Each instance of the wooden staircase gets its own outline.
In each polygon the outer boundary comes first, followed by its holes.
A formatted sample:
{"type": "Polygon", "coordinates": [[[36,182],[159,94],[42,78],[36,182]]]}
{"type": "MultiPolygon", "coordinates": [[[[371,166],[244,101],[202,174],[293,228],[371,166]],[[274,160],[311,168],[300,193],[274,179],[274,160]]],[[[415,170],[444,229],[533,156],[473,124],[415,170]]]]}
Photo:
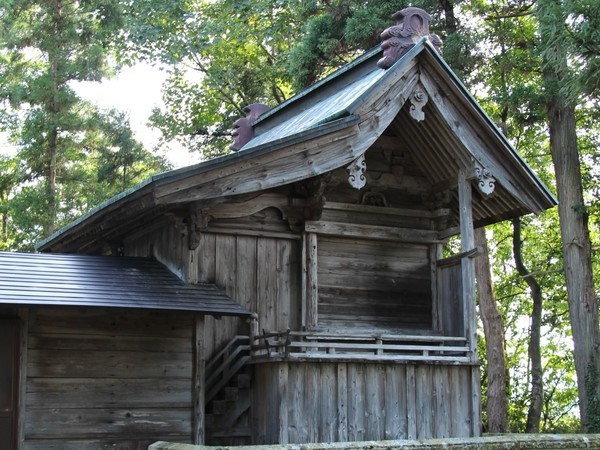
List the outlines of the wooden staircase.
{"type": "Polygon", "coordinates": [[[251,443],[250,411],[251,399],[251,371],[246,365],[251,358],[250,353],[251,348],[249,336],[235,336],[221,351],[206,364],[206,392],[205,396],[206,414],[205,418],[206,438],[206,444],[222,446],[247,445],[251,443]]]}

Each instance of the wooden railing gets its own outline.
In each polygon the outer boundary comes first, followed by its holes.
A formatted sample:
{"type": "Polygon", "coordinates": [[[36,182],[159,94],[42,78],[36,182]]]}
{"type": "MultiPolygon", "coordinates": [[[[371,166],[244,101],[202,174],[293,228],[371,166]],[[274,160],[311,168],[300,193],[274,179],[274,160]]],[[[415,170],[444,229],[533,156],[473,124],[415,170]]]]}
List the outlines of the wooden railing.
{"type": "Polygon", "coordinates": [[[251,359],[250,354],[251,347],[250,344],[250,337],[241,335],[234,337],[228,344],[207,363],[205,367],[206,379],[205,404],[214,398],[221,389],[226,386],[233,376],[237,374],[242,367],[251,359]]]}
{"type": "Polygon", "coordinates": [[[301,360],[319,359],[338,360],[368,360],[379,361],[384,360],[407,361],[440,362],[461,364],[470,362],[470,351],[465,338],[459,337],[408,335],[347,335],[307,332],[292,332],[287,330],[283,332],[265,333],[254,336],[252,343],[252,358],[256,360],[272,358],[285,358],[301,360]]]}

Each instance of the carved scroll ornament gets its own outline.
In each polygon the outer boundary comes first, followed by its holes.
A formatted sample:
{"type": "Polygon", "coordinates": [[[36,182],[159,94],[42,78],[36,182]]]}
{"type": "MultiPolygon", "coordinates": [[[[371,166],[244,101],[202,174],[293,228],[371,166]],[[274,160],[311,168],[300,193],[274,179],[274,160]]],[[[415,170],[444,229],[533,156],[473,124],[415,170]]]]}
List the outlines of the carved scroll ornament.
{"type": "Polygon", "coordinates": [[[477,181],[477,185],[479,190],[486,196],[491,196],[495,189],[495,185],[496,181],[489,170],[482,165],[479,161],[473,159],[475,174],[477,181]]]}
{"type": "Polygon", "coordinates": [[[366,182],[365,171],[366,173],[366,163],[364,153],[355,160],[346,168],[349,174],[348,181],[351,186],[357,189],[360,189],[365,186],[366,182]]]}
{"type": "Polygon", "coordinates": [[[429,98],[423,87],[419,83],[415,88],[411,94],[409,98],[411,104],[409,112],[412,118],[417,121],[422,121],[425,119],[425,115],[423,111],[423,107],[427,104],[429,98]]]}

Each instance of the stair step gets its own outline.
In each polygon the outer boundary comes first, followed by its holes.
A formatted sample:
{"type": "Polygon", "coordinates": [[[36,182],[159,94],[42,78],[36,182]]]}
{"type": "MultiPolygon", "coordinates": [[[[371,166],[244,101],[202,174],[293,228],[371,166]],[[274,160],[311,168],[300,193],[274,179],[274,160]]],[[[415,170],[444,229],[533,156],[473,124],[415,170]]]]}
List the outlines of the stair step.
{"type": "Polygon", "coordinates": [[[236,387],[229,387],[229,386],[224,388],[225,400],[230,401],[235,401],[238,399],[238,395],[239,389],[236,387]]]}
{"type": "Polygon", "coordinates": [[[251,437],[252,433],[250,427],[235,427],[233,428],[219,429],[211,430],[209,435],[213,438],[236,437],[251,437]]]}
{"type": "Polygon", "coordinates": [[[250,388],[251,384],[251,378],[249,374],[238,374],[236,377],[236,381],[235,383],[238,388],[242,389],[246,389],[250,388]]]}
{"type": "Polygon", "coordinates": [[[224,400],[213,400],[212,403],[212,414],[215,415],[220,415],[225,414],[228,410],[228,401],[224,400]]]}

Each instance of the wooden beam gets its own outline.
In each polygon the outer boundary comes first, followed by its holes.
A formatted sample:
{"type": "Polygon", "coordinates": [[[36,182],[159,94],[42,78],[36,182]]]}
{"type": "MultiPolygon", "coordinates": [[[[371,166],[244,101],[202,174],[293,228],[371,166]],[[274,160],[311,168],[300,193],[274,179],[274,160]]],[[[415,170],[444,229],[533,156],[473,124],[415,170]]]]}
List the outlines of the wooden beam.
{"type": "Polygon", "coordinates": [[[197,445],[203,445],[205,438],[205,362],[204,339],[204,316],[197,314],[195,318],[195,322],[193,338],[193,347],[194,351],[193,356],[194,360],[193,381],[193,443],[197,445]]]}
{"type": "MultiPolygon", "coordinates": [[[[480,130],[476,129],[477,123],[458,109],[458,102],[454,102],[452,97],[448,96],[430,73],[423,71],[420,75],[420,79],[427,92],[429,93],[431,102],[439,112],[447,124],[459,139],[472,157],[489,170],[500,183],[515,199],[533,212],[540,213],[540,204],[532,200],[528,192],[526,192],[527,187],[517,187],[517,179],[501,164],[491,157],[484,135],[480,130]]],[[[520,176],[525,171],[520,168],[520,176]]]]}
{"type": "Polygon", "coordinates": [[[358,238],[404,242],[429,244],[437,241],[437,232],[432,230],[428,230],[405,228],[354,224],[320,221],[316,222],[308,221],[305,224],[305,231],[325,235],[340,236],[358,238]]]}

